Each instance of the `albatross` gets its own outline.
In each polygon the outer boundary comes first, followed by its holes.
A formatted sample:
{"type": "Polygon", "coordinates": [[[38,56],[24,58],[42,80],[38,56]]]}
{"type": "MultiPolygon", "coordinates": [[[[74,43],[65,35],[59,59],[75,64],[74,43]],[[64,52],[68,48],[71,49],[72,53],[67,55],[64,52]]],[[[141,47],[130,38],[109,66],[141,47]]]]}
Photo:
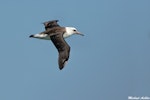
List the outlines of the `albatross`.
{"type": "Polygon", "coordinates": [[[62,26],[58,25],[58,22],[57,24],[58,20],[51,20],[53,21],[48,21],[43,23],[45,27],[45,31],[41,32],[42,33],[35,34],[28,36],[31,38],[35,38],[47,40],[51,40],[54,45],[56,48],[59,54],[58,61],[59,68],[61,71],[64,67],[69,58],[70,52],[70,47],[67,43],[64,38],[70,37],[71,35],[75,34],[79,35],[84,36],[83,34],[78,31],[77,30],[76,28],[72,27],[60,27],[62,26]]]}

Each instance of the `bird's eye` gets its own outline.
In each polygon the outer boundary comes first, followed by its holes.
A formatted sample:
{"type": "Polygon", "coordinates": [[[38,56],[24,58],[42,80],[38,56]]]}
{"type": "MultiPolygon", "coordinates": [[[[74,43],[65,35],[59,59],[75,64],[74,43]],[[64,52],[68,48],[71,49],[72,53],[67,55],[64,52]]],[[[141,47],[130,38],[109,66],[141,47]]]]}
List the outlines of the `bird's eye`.
{"type": "Polygon", "coordinates": [[[76,32],[76,30],[72,30],[75,32],[76,32]]]}

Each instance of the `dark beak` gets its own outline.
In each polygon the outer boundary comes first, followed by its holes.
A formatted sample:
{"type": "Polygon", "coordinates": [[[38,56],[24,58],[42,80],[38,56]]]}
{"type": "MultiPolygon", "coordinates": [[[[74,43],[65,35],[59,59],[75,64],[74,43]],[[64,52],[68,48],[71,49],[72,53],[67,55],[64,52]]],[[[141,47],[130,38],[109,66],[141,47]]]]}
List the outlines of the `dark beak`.
{"type": "Polygon", "coordinates": [[[83,36],[85,35],[79,32],[76,32],[76,34],[83,36]]]}

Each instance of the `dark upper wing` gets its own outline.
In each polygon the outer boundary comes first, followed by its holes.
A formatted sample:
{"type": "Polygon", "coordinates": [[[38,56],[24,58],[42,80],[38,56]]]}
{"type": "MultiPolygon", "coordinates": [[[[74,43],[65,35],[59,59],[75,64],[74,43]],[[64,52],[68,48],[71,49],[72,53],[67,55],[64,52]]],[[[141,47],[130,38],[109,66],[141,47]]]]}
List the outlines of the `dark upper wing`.
{"type": "Polygon", "coordinates": [[[58,61],[59,67],[60,70],[64,68],[66,62],[68,61],[70,52],[70,47],[66,42],[63,37],[63,33],[59,33],[61,34],[58,34],[50,36],[51,39],[53,43],[57,49],[59,53],[59,57],[58,61]]]}
{"type": "Polygon", "coordinates": [[[55,27],[59,27],[58,22],[57,24],[58,20],[51,20],[53,21],[48,21],[43,23],[45,27],[45,30],[55,27]]]}

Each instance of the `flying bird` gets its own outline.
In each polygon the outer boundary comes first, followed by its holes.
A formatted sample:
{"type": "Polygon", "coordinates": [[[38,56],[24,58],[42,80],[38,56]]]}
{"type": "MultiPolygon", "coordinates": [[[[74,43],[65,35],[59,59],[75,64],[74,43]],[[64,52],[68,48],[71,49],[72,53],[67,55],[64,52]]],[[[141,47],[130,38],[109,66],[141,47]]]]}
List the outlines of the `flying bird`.
{"type": "Polygon", "coordinates": [[[64,67],[69,58],[70,52],[70,47],[67,43],[64,38],[70,37],[71,35],[76,34],[83,36],[84,36],[83,34],[78,31],[77,30],[76,28],[72,27],[60,27],[62,26],[58,25],[58,22],[57,24],[58,20],[51,20],[53,21],[48,21],[43,23],[45,27],[45,31],[42,32],[37,34],[31,35],[29,37],[41,39],[47,40],[51,40],[54,45],[58,51],[59,55],[58,60],[59,69],[62,70],[64,67]]]}

